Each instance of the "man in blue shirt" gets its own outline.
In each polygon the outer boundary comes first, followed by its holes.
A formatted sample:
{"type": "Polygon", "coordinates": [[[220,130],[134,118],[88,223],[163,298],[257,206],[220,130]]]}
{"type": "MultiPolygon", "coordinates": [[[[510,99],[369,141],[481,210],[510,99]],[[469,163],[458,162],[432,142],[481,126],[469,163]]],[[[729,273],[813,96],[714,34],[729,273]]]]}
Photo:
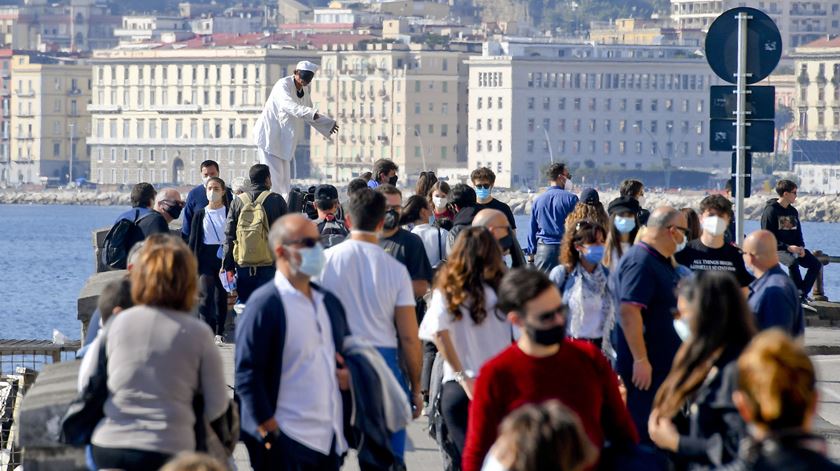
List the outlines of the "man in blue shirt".
{"type": "MultiPolygon", "coordinates": [[[[200,170],[202,179],[202,183],[193,188],[188,194],[186,200],[186,204],[183,213],[183,217],[181,233],[184,240],[188,240],[191,228],[192,218],[194,214],[208,205],[205,186],[208,180],[213,177],[219,177],[220,171],[218,163],[212,160],[206,160],[201,163],[200,170]]],[[[228,204],[232,201],[232,194],[230,190],[231,185],[227,185],[226,195],[228,204]]]]}
{"type": "Polygon", "coordinates": [[[743,258],[747,269],[753,272],[756,280],[749,285],[749,294],[748,303],[756,318],[758,327],[762,330],[774,327],[781,328],[794,337],[804,334],[804,323],[802,307],[799,298],[799,293],[794,283],[786,273],[781,268],[777,251],[777,241],[772,232],[765,230],[759,230],[749,235],[744,241],[743,258]]]}
{"type": "Polygon", "coordinates": [[[670,257],[682,249],[688,241],[687,217],[673,208],[662,206],[651,213],[645,233],[640,242],[629,248],[622,258],[613,274],[618,296],[620,300],[620,312],[615,334],[616,370],[627,388],[627,405],[643,443],[650,443],[647,426],[655,394],[669,373],[672,362],[681,343],[673,325],[673,314],[677,304],[675,290],[679,277],[670,257]]]}
{"type": "Polygon", "coordinates": [[[572,193],[565,190],[566,182],[573,177],[564,163],[554,163],[549,166],[546,173],[551,185],[546,192],[535,199],[531,211],[530,231],[527,242],[527,251],[530,260],[538,269],[548,274],[559,263],[560,245],[565,232],[564,225],[567,217],[574,209],[578,201],[578,197],[572,193]]]}

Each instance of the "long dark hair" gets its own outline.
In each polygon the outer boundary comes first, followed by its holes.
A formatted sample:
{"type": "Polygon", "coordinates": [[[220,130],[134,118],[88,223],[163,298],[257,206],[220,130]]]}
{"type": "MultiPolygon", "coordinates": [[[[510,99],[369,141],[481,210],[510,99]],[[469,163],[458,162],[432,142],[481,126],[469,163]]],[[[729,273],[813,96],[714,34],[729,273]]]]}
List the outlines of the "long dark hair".
{"type": "Polygon", "coordinates": [[[631,245],[636,238],[637,234],[640,229],[640,222],[637,214],[630,211],[620,212],[611,214],[609,218],[609,226],[607,230],[607,235],[605,247],[604,262],[604,266],[610,266],[613,249],[616,249],[618,260],[623,256],[623,250],[621,245],[622,235],[615,226],[614,220],[617,216],[626,217],[632,216],[635,220],[636,224],[633,230],[627,235],[631,245]]]}
{"type": "Polygon", "coordinates": [[[415,188],[415,195],[427,196],[431,190],[433,186],[438,180],[434,172],[430,171],[422,171],[419,176],[415,188]]]}
{"type": "Polygon", "coordinates": [[[489,231],[483,227],[470,227],[460,232],[445,265],[438,273],[435,282],[436,288],[443,293],[447,303],[447,308],[455,320],[463,318],[460,310],[461,305],[469,309],[471,319],[478,325],[487,317],[484,288],[485,284],[497,291],[504,272],[501,250],[498,243],[489,231]]]}
{"type": "Polygon", "coordinates": [[[400,224],[403,225],[414,223],[421,218],[420,214],[423,209],[429,209],[429,203],[427,199],[422,196],[415,194],[408,198],[402,209],[400,224]]]}
{"type": "Polygon", "coordinates": [[[606,231],[601,225],[592,221],[584,220],[578,222],[572,230],[565,233],[561,243],[561,248],[560,263],[566,267],[566,273],[571,273],[580,261],[580,254],[575,246],[597,243],[599,235],[605,239],[606,237],[606,231]]]}
{"type": "Polygon", "coordinates": [[[683,281],[679,289],[679,296],[686,300],[694,313],[691,338],[681,346],[676,355],[670,372],[655,396],[654,408],[658,409],[661,415],[669,418],[675,416],[683,405],[686,399],[699,389],[719,356],[726,349],[731,349],[737,354],[743,350],[755,334],[756,330],[752,313],[737,281],[732,274],[725,272],[699,271],[683,281]]]}

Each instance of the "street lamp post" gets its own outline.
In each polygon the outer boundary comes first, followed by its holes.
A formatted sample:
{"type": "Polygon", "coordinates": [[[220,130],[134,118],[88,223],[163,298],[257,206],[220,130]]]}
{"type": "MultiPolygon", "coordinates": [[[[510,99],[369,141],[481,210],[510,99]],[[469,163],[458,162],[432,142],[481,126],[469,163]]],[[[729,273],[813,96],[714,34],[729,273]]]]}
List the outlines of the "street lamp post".
{"type": "Polygon", "coordinates": [[[549,150],[550,158],[550,163],[554,163],[553,149],[547,130],[542,126],[538,126],[538,128],[542,129],[544,133],[545,139],[549,150]]]}
{"type": "Polygon", "coordinates": [[[425,148],[421,133],[418,129],[415,129],[414,133],[416,137],[418,137],[419,140],[421,145],[421,154],[423,169],[424,172],[427,171],[427,166],[425,148]]]}

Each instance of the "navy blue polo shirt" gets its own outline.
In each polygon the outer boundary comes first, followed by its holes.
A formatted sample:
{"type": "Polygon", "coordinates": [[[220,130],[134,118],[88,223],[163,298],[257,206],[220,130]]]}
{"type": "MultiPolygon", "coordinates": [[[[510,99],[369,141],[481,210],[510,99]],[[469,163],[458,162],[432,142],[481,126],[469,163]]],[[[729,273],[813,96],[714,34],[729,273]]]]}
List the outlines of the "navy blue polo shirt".
{"type": "Polygon", "coordinates": [[[778,264],[759,278],[749,285],[749,293],[748,303],[756,317],[758,327],[762,330],[774,327],[781,328],[794,337],[804,333],[804,323],[802,307],[799,299],[798,290],[790,278],[778,264]]]}
{"type": "MultiPolygon", "coordinates": [[[[630,303],[640,307],[644,328],[644,338],[647,349],[648,358],[653,370],[654,381],[664,378],[670,370],[672,362],[681,342],[673,326],[673,314],[676,308],[677,300],[675,289],[679,279],[678,275],[670,260],[648,245],[641,242],[632,246],[622,258],[614,274],[617,293],[621,303],[630,303]]],[[[617,371],[626,381],[632,377],[633,358],[619,322],[616,327],[618,331],[616,337],[617,371]]],[[[654,392],[660,384],[653,384],[651,388],[654,392]]]]}

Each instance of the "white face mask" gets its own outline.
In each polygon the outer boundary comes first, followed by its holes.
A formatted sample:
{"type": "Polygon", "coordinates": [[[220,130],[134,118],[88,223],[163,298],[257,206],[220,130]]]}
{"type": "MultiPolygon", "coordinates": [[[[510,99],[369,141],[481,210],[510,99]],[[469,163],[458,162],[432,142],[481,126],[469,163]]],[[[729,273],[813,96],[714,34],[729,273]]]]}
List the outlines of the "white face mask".
{"type": "Polygon", "coordinates": [[[721,236],[725,233],[727,226],[726,220],[718,216],[710,216],[705,218],[702,223],[702,228],[704,232],[706,232],[715,237],[721,236]]]}
{"type": "Polygon", "coordinates": [[[691,332],[690,328],[688,324],[684,319],[680,318],[681,319],[673,319],[673,325],[675,330],[677,334],[684,343],[691,337],[691,332]]]}
{"type": "Polygon", "coordinates": [[[436,209],[440,211],[444,210],[446,206],[446,202],[447,202],[446,198],[440,197],[433,197],[433,203],[436,209]]]}
{"type": "Polygon", "coordinates": [[[218,202],[222,200],[222,193],[220,192],[216,192],[212,190],[207,190],[206,195],[209,202],[214,203],[218,202]]]}
{"type": "Polygon", "coordinates": [[[203,185],[207,186],[206,185],[211,177],[209,176],[202,176],[202,179],[203,185]]]}

